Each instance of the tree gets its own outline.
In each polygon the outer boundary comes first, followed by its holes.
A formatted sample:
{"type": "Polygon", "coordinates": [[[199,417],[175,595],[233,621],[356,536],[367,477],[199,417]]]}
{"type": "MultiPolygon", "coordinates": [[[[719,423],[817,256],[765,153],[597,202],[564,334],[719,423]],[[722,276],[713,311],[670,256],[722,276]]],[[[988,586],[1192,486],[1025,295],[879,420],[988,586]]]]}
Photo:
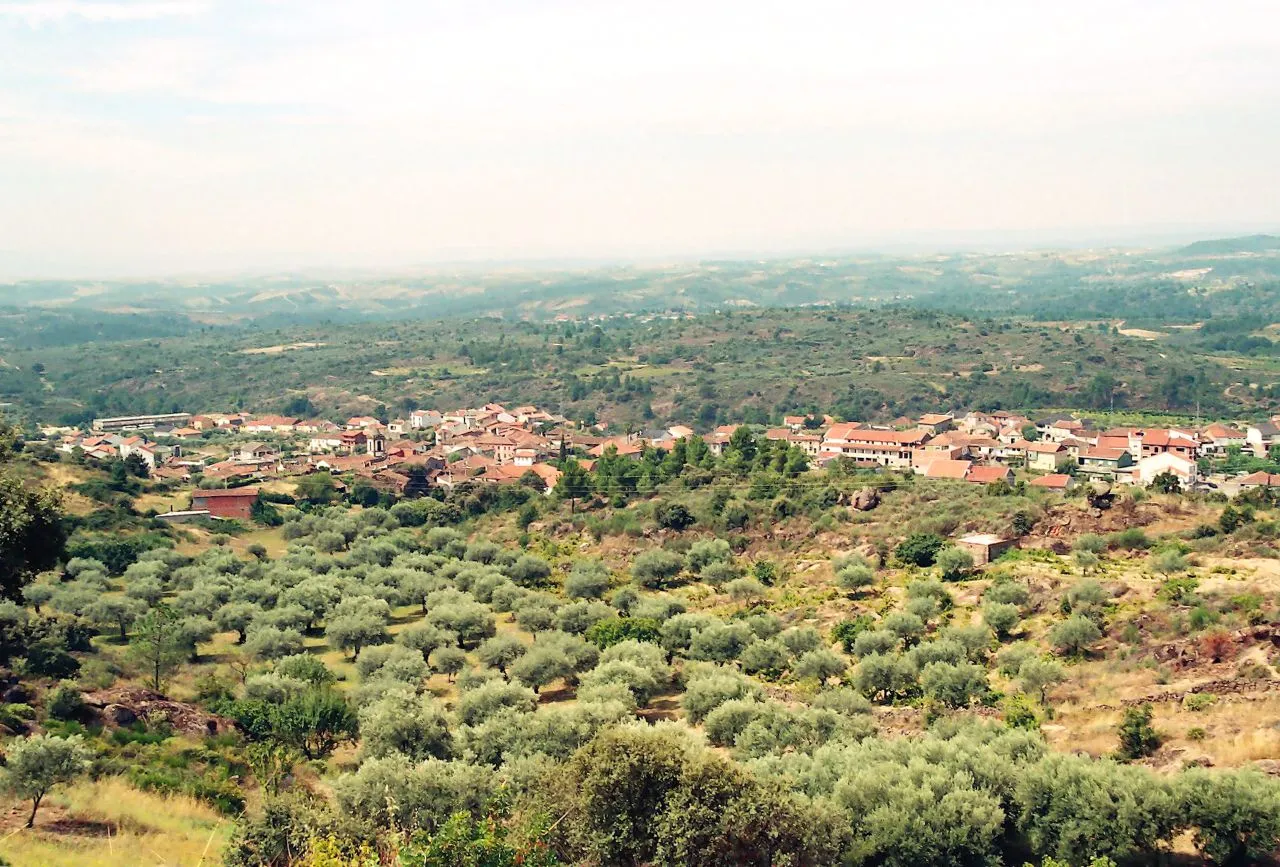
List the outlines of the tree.
{"type": "Polygon", "coordinates": [[[428,662],[432,670],[445,674],[448,680],[452,682],[456,674],[466,666],[466,655],[461,649],[454,647],[438,647],[429,653],[428,662]]]}
{"type": "Polygon", "coordinates": [[[1120,743],[1118,754],[1122,759],[1131,760],[1142,758],[1151,755],[1160,746],[1161,738],[1151,724],[1153,713],[1152,705],[1148,703],[1138,707],[1126,708],[1117,730],[1120,743]]]}
{"type": "Polygon", "coordinates": [[[146,604],[139,600],[127,597],[108,595],[102,595],[85,609],[85,614],[96,623],[116,627],[121,642],[127,640],[127,629],[146,611],[146,604]]]}
{"type": "Polygon", "coordinates": [[[0,470],[0,593],[5,598],[18,602],[22,601],[22,589],[36,573],[54,568],[62,557],[66,547],[67,531],[63,523],[60,498],[53,489],[33,489],[7,471],[0,470]]]}
{"type": "Polygon", "coordinates": [[[973,701],[982,699],[988,691],[985,669],[971,663],[931,662],[924,667],[920,675],[921,686],[925,696],[930,699],[951,708],[961,708],[969,706],[973,701]]]}
{"type": "Polygon", "coordinates": [[[40,802],[54,786],[71,782],[87,773],[90,765],[89,755],[79,734],[64,738],[47,735],[34,735],[6,744],[6,763],[3,783],[5,790],[17,797],[32,800],[32,810],[24,827],[33,828],[40,802]]]}
{"type": "Polygon", "coordinates": [[[599,560],[582,560],[575,562],[563,585],[567,597],[578,599],[597,599],[603,597],[609,587],[610,581],[609,572],[599,560]]]}
{"type": "Polygon", "coordinates": [[[356,715],[342,695],[329,688],[315,688],[287,700],[272,713],[272,730],[282,741],[298,749],[309,759],[324,758],[340,743],[354,740],[358,732],[358,721],[356,715]]]}
{"type": "Polygon", "coordinates": [[[479,646],[476,652],[477,657],[483,664],[500,670],[505,676],[508,666],[527,652],[527,646],[514,635],[505,633],[486,640],[479,646]]]}
{"type": "Polygon", "coordinates": [[[1228,773],[1190,769],[1183,776],[1181,796],[1188,824],[1195,829],[1194,839],[1203,854],[1215,864],[1241,865],[1265,863],[1280,844],[1280,785],[1255,771],[1240,771],[1228,773]]]}
{"type": "Polygon", "coordinates": [[[160,693],[167,678],[189,653],[190,649],[182,622],[168,606],[158,606],[152,609],[137,622],[130,650],[131,655],[145,667],[152,689],[160,693]]]}
{"type": "Polygon", "coordinates": [[[960,580],[970,573],[974,567],[974,561],[972,555],[964,549],[952,546],[948,546],[936,554],[935,563],[939,568],[941,576],[945,581],[956,581],[960,580]]]}
{"type": "Polygon", "coordinates": [[[1022,661],[1017,671],[1020,688],[1028,694],[1035,694],[1042,705],[1046,703],[1047,689],[1065,680],[1065,673],[1061,664],[1054,660],[1033,656],[1022,661]]]}
{"type": "Polygon", "coordinates": [[[633,579],[641,586],[652,589],[667,586],[679,575],[684,566],[684,560],[678,554],[655,548],[641,552],[635,559],[631,570],[633,579]]]}
{"type": "Polygon", "coordinates": [[[655,508],[654,515],[656,521],[661,528],[673,530],[677,532],[681,532],[693,525],[696,519],[683,504],[662,502],[655,508]]]}
{"type": "Polygon", "coordinates": [[[564,652],[555,648],[546,648],[535,646],[512,665],[512,678],[538,691],[551,682],[560,678],[570,676],[573,672],[572,663],[564,652]]]}
{"type": "Polygon", "coordinates": [[[945,546],[945,542],[940,536],[930,533],[913,533],[901,542],[895,550],[895,555],[898,560],[906,564],[927,567],[933,565],[938,554],[945,546]]]}
{"type": "Polygon", "coordinates": [[[1050,630],[1049,639],[1062,653],[1073,656],[1083,655],[1093,643],[1101,637],[1101,631],[1091,619],[1081,614],[1075,614],[1056,625],[1050,630]]]}
{"type": "Polygon", "coordinates": [[[378,758],[398,753],[417,762],[428,758],[449,759],[452,753],[452,739],[447,715],[436,699],[429,695],[418,696],[412,689],[397,689],[387,693],[381,698],[361,708],[358,714],[363,753],[367,756],[378,758]]]}
{"type": "Polygon", "coordinates": [[[1160,493],[1171,494],[1181,493],[1182,489],[1182,483],[1180,478],[1168,469],[1154,476],[1149,486],[1160,493]]]}
{"type": "Polygon", "coordinates": [[[562,500],[567,499],[571,502],[571,513],[576,513],[576,504],[578,499],[588,496],[592,490],[592,485],[590,476],[577,460],[570,457],[563,462],[560,468],[561,474],[553,490],[553,494],[562,500]]]}
{"type": "Polygon", "coordinates": [[[338,496],[335,484],[331,474],[324,472],[314,472],[300,477],[296,484],[294,495],[296,499],[317,505],[329,504],[337,500],[338,496]]]}
{"type": "Polygon", "coordinates": [[[249,602],[229,602],[217,610],[214,614],[214,621],[218,628],[225,631],[233,631],[237,633],[237,645],[245,644],[246,633],[251,622],[262,612],[262,608],[257,604],[249,602]]]}
{"type": "Polygon", "coordinates": [[[807,652],[797,660],[794,666],[794,673],[797,678],[813,678],[817,680],[820,686],[824,686],[830,678],[842,675],[847,670],[847,665],[843,659],[831,651],[825,648],[819,648],[807,652]]]}
{"type": "Polygon", "coordinates": [[[841,589],[851,593],[855,593],[866,587],[873,585],[875,581],[875,574],[871,568],[865,564],[855,563],[840,568],[836,575],[838,585],[841,589]]]}
{"type": "Polygon", "coordinates": [[[1003,640],[1008,637],[1021,620],[1021,613],[1017,605],[997,602],[986,602],[983,607],[983,620],[996,634],[999,639],[1003,640]]]}

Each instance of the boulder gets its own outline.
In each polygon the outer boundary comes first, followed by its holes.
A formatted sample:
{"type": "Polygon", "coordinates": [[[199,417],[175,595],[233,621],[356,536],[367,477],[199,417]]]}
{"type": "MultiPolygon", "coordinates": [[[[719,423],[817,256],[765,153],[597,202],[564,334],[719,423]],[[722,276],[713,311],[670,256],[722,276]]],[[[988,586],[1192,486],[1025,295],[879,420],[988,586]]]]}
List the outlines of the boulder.
{"type": "Polygon", "coordinates": [[[138,721],[138,716],[134,711],[124,705],[116,704],[108,704],[101,711],[100,715],[105,724],[118,727],[122,727],[132,725],[138,721]]]}
{"type": "Polygon", "coordinates": [[[859,511],[869,511],[874,509],[880,504],[880,495],[878,490],[874,488],[868,487],[860,490],[853,494],[850,502],[850,506],[859,511]]]}

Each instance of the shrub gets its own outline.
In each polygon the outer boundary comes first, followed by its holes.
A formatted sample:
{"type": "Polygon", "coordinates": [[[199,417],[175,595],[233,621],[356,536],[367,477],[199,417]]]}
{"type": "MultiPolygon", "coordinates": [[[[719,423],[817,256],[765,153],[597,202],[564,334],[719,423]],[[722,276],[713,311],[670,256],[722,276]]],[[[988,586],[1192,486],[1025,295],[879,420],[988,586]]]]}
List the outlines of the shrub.
{"type": "Polygon", "coordinates": [[[1196,845],[1209,860],[1216,864],[1237,865],[1265,863],[1272,856],[1280,842],[1280,785],[1254,771],[1217,773],[1194,769],[1186,772],[1181,783],[1181,799],[1187,823],[1195,829],[1194,838],[1196,845]]]}
{"type": "Polygon", "coordinates": [[[1017,606],[1013,604],[994,602],[987,602],[983,608],[983,620],[995,633],[999,639],[1003,640],[1008,637],[1021,621],[1021,613],[1017,606]]]}
{"type": "Polygon", "coordinates": [[[1093,621],[1083,615],[1075,614],[1054,626],[1049,633],[1049,639],[1059,651],[1065,654],[1075,656],[1083,655],[1101,636],[1101,631],[1093,621]]]}
{"type": "Polygon", "coordinates": [[[1162,739],[1151,724],[1154,712],[1150,703],[1137,707],[1126,708],[1117,732],[1120,742],[1118,754],[1122,759],[1132,760],[1149,756],[1159,748],[1162,739]]]}
{"type": "Polygon", "coordinates": [[[49,715],[55,719],[65,721],[78,719],[83,712],[85,705],[82,693],[72,685],[62,684],[55,691],[49,701],[47,708],[49,715]]]}
{"type": "Polygon", "coordinates": [[[940,536],[930,533],[913,533],[900,543],[895,550],[895,557],[901,562],[922,567],[926,567],[934,565],[936,557],[945,546],[945,541],[940,536]]]}
{"type": "Polygon", "coordinates": [[[974,569],[974,561],[972,555],[966,550],[956,547],[946,547],[937,554],[935,560],[943,579],[947,581],[958,581],[967,576],[974,569]]]}
{"type": "Polygon", "coordinates": [[[920,675],[921,686],[925,697],[951,708],[961,708],[966,707],[975,701],[980,701],[986,696],[988,689],[985,670],[978,666],[970,663],[962,663],[932,662],[925,666],[920,675]]]}
{"type": "Polygon", "coordinates": [[[683,569],[684,561],[679,555],[660,549],[649,549],[638,555],[633,562],[631,571],[633,579],[641,586],[652,589],[670,585],[683,569]]]}
{"type": "Polygon", "coordinates": [[[738,674],[725,669],[717,669],[703,674],[690,680],[680,701],[690,723],[698,724],[713,710],[728,701],[747,698],[761,698],[762,690],[758,684],[738,674]]]}

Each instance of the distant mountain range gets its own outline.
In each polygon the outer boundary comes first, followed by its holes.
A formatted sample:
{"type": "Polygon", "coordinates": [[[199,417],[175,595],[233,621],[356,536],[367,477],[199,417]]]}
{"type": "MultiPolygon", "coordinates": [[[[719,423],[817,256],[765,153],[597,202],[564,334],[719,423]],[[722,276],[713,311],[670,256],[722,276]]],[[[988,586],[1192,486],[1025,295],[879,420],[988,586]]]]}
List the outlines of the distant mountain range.
{"type": "Polygon", "coordinates": [[[1280,252],[1280,236],[1265,234],[1254,234],[1254,235],[1194,242],[1181,248],[1178,252],[1186,256],[1223,255],[1251,253],[1280,252]]]}
{"type": "Polygon", "coordinates": [[[1028,250],[1014,253],[968,252],[810,256],[754,260],[713,260],[630,266],[439,268],[400,273],[284,274],[210,280],[91,281],[85,280],[30,280],[0,287],[0,299],[14,311],[0,322],[0,340],[48,345],[126,331],[140,337],[171,335],[189,329],[242,325],[277,327],[311,323],[488,317],[540,321],[671,312],[702,313],[749,307],[847,306],[862,307],[897,305],[945,310],[964,315],[1013,315],[1045,319],[1109,319],[1192,322],[1230,314],[1233,303],[1261,313],[1280,308],[1280,254],[1280,235],[1260,235],[1199,241],[1180,248],[1028,250]]]}

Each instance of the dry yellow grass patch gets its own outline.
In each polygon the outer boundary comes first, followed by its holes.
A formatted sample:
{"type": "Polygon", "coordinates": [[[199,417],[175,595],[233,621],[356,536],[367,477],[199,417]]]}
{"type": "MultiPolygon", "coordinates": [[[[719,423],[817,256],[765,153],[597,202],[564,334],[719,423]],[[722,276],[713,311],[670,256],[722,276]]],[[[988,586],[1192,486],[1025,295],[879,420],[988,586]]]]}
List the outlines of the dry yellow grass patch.
{"type": "Polygon", "coordinates": [[[231,832],[232,822],[206,805],[186,796],[165,796],[136,790],[119,778],[108,778],[50,794],[33,829],[17,828],[0,842],[0,854],[15,865],[40,865],[44,867],[118,867],[125,864],[192,867],[221,864],[221,852],[231,832]]]}

